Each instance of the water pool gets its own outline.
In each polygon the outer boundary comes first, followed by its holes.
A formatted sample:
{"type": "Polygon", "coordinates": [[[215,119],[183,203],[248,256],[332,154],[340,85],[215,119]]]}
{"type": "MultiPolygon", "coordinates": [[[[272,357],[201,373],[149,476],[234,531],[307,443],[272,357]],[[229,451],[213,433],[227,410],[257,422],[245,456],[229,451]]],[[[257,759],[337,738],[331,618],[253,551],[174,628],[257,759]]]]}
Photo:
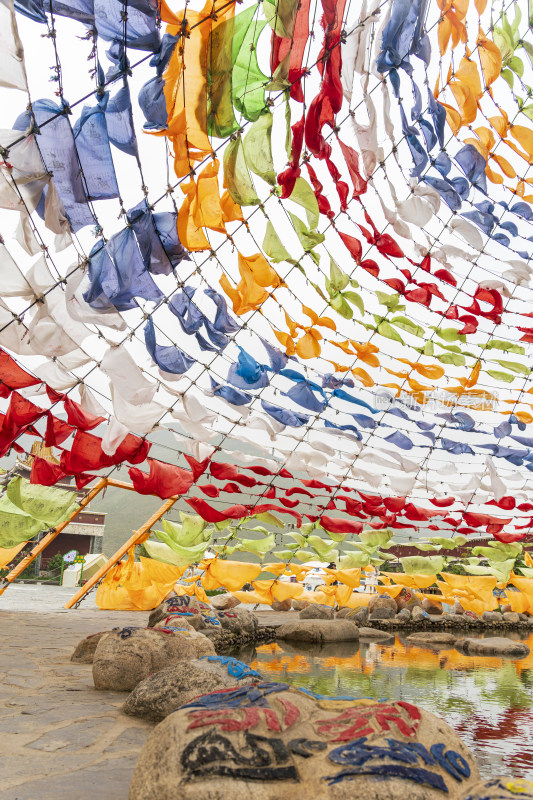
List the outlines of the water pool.
{"type": "Polygon", "coordinates": [[[527,642],[532,654],[520,660],[463,655],[454,649],[435,650],[408,645],[403,636],[397,636],[394,644],[364,643],[339,643],[313,648],[295,647],[286,642],[244,649],[237,656],[251,665],[269,679],[296,684],[330,696],[352,694],[356,696],[409,701],[443,717],[459,734],[477,757],[481,773],[486,777],[508,774],[533,780],[533,635],[527,637],[510,636],[527,642]]]}

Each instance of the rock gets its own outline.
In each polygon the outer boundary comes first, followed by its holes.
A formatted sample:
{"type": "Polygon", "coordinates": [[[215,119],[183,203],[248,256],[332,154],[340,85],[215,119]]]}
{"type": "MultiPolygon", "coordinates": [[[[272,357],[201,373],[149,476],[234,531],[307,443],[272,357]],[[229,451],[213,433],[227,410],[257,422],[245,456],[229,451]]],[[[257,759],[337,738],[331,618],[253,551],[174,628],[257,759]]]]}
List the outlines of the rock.
{"type": "Polygon", "coordinates": [[[371,595],[368,605],[368,609],[370,614],[379,609],[387,608],[392,610],[395,614],[397,610],[396,604],[395,600],[386,594],[380,595],[381,594],[371,595]]]}
{"type": "Polygon", "coordinates": [[[461,604],[458,600],[455,600],[453,608],[453,613],[459,615],[464,615],[465,611],[461,604]]]}
{"type": "Polygon", "coordinates": [[[405,608],[412,610],[413,607],[417,606],[421,606],[421,602],[418,598],[410,589],[404,588],[398,596],[395,599],[397,611],[401,611],[405,608]]]}
{"type": "Polygon", "coordinates": [[[216,595],[210,598],[211,607],[218,611],[229,610],[239,605],[241,601],[234,597],[228,593],[223,593],[225,594],[216,595]]]}
{"type": "Polygon", "coordinates": [[[368,607],[362,607],[358,609],[353,609],[347,614],[346,618],[353,622],[358,626],[364,626],[368,621],[369,616],[369,612],[368,607]]]}
{"type": "MultiPolygon", "coordinates": [[[[92,664],[97,645],[101,637],[110,631],[105,631],[93,634],[80,641],[76,647],[70,659],[74,663],[92,664]]],[[[119,630],[118,627],[112,630],[119,630]]]]}
{"type": "Polygon", "coordinates": [[[500,609],[502,613],[505,613],[512,612],[512,608],[510,604],[503,604],[505,605],[501,605],[500,609]]]}
{"type": "Polygon", "coordinates": [[[209,694],[196,698],[165,718],[151,733],[142,750],[132,778],[128,800],[279,800],[290,795],[291,800],[347,800],[352,797],[362,800],[460,800],[480,778],[474,757],[452,728],[439,718],[406,702],[377,702],[367,699],[316,698],[298,688],[269,682],[240,687],[228,692],[209,694]]]}
{"type": "Polygon", "coordinates": [[[448,613],[449,614],[444,614],[441,621],[445,621],[449,623],[454,627],[459,626],[465,627],[465,623],[464,614],[448,613]]]}
{"type": "Polygon", "coordinates": [[[381,630],[373,628],[363,627],[359,627],[359,640],[366,640],[395,641],[395,637],[394,634],[381,630]]]}
{"type": "Polygon", "coordinates": [[[369,618],[370,621],[388,620],[392,619],[396,617],[396,611],[388,607],[382,608],[377,608],[372,611],[369,618]]]}
{"type": "Polygon", "coordinates": [[[247,665],[230,656],[215,656],[211,655],[185,663],[179,662],[147,677],[138,684],[128,698],[122,709],[126,714],[145,718],[152,721],[160,721],[185,703],[199,695],[240,685],[262,681],[262,676],[247,665]]]}
{"type": "Polygon", "coordinates": [[[292,610],[292,600],[289,598],[281,601],[274,600],[272,604],[272,611],[285,612],[292,610]]]}
{"type": "Polygon", "coordinates": [[[425,613],[421,607],[416,606],[411,610],[411,615],[412,621],[417,623],[425,621],[426,619],[425,613]]]}
{"type": "Polygon", "coordinates": [[[154,627],[154,629],[162,629],[176,631],[189,631],[198,630],[192,625],[192,620],[198,621],[202,622],[200,614],[194,617],[175,616],[171,615],[159,621],[154,627]]]}
{"type": "Polygon", "coordinates": [[[518,624],[520,621],[520,617],[518,613],[514,612],[504,612],[502,616],[503,616],[503,621],[508,624],[518,624]]]}
{"type": "Polygon", "coordinates": [[[308,607],[310,605],[309,601],[305,600],[293,600],[292,603],[292,609],[295,611],[301,611],[308,607]]]}
{"type": "Polygon", "coordinates": [[[405,638],[408,643],[417,645],[446,646],[450,647],[454,645],[457,639],[457,637],[452,634],[444,632],[428,632],[422,631],[411,634],[405,638]]]}
{"type": "Polygon", "coordinates": [[[528,623],[530,618],[529,618],[527,614],[523,613],[519,613],[518,615],[521,623],[522,622],[528,623]]]}
{"type": "Polygon", "coordinates": [[[499,777],[486,780],[476,784],[467,790],[463,796],[462,800],[533,800],[533,783],[529,781],[519,778],[505,777],[499,777]]]}
{"type": "Polygon", "coordinates": [[[405,621],[406,622],[411,620],[411,612],[408,608],[404,607],[396,614],[396,619],[401,621],[405,621]]]}
{"type": "Polygon", "coordinates": [[[222,627],[231,631],[241,636],[245,636],[249,637],[253,635],[257,629],[258,625],[257,619],[253,613],[246,609],[241,609],[235,608],[228,611],[216,612],[216,616],[222,627]]]}
{"type": "Polygon", "coordinates": [[[347,617],[352,610],[348,607],[342,607],[335,613],[335,618],[339,619],[343,619],[347,617]]]}
{"type": "Polygon", "coordinates": [[[277,638],[309,643],[318,643],[342,641],[353,641],[358,639],[359,635],[357,627],[347,620],[321,620],[312,619],[308,620],[300,620],[283,624],[277,630],[277,638]]]}
{"type": "Polygon", "coordinates": [[[147,627],[154,627],[156,623],[170,615],[189,614],[198,614],[204,611],[208,612],[212,610],[208,605],[200,601],[195,597],[185,596],[173,596],[165,600],[150,613],[147,627]]]}
{"type": "Polygon", "coordinates": [[[333,607],[312,603],[300,612],[300,619],[333,619],[334,613],[333,607]]]}
{"type": "Polygon", "coordinates": [[[503,656],[509,656],[515,658],[522,658],[526,656],[531,652],[529,648],[524,642],[517,642],[504,637],[489,637],[484,639],[466,638],[458,639],[455,644],[456,649],[460,650],[468,655],[503,656]]]}
{"type": "Polygon", "coordinates": [[[488,623],[486,624],[491,624],[498,623],[502,621],[502,616],[499,612],[484,611],[481,617],[482,621],[488,623]]]}
{"type": "Polygon", "coordinates": [[[168,632],[164,629],[125,628],[105,634],[101,637],[96,649],[93,660],[93,679],[96,688],[120,691],[129,691],[150,674],[165,668],[177,661],[190,660],[205,655],[215,655],[213,644],[203,635],[194,631],[168,632]]]}
{"type": "Polygon", "coordinates": [[[442,615],[442,603],[436,600],[425,598],[422,603],[422,609],[425,610],[428,614],[435,615],[442,615]]]}

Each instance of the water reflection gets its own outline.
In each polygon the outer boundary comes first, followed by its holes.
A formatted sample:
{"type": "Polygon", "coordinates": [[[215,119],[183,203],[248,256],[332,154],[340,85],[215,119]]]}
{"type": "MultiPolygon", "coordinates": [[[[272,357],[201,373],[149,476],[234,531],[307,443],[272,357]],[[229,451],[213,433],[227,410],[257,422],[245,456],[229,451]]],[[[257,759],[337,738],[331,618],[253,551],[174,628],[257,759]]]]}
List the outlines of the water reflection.
{"type": "Polygon", "coordinates": [[[242,651],[237,655],[268,678],[296,684],[330,696],[350,694],[361,697],[400,699],[417,704],[443,717],[461,736],[478,758],[481,773],[487,777],[504,774],[533,779],[533,635],[528,638],[516,636],[528,643],[532,654],[518,661],[493,657],[467,656],[453,649],[437,649],[408,645],[404,637],[397,637],[394,643],[336,643],[318,647],[297,647],[288,643],[274,643],[242,651]]]}

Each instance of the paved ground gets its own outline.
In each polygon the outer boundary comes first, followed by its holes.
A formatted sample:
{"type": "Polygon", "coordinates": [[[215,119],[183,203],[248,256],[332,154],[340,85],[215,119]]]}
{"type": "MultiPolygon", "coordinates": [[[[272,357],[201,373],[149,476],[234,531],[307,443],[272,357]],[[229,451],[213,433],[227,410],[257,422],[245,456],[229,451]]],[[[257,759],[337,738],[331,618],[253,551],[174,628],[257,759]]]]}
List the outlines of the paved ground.
{"type": "MultiPolygon", "coordinates": [[[[121,714],[120,709],[127,695],[122,693],[100,692],[94,689],[90,665],[72,664],[69,659],[78,641],[87,635],[119,625],[145,625],[148,612],[101,612],[94,606],[93,593],[77,611],[61,608],[74,591],[68,588],[17,584],[9,587],[0,600],[0,800],[127,800],[130,778],[140,750],[153,725],[121,714]]],[[[264,611],[260,616],[263,624],[274,624],[289,616],[264,611]]]]}

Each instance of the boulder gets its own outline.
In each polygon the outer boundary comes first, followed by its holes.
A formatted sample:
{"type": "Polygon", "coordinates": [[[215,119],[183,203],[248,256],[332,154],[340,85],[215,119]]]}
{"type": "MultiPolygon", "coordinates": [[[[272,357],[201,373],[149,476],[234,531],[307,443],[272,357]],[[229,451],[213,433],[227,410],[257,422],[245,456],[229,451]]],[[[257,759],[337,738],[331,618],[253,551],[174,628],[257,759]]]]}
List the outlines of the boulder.
{"type": "Polygon", "coordinates": [[[518,624],[520,621],[520,617],[518,613],[514,612],[504,612],[502,616],[503,616],[503,621],[508,624],[518,624]]]}
{"type": "Polygon", "coordinates": [[[292,603],[292,609],[295,611],[301,611],[308,607],[310,604],[308,600],[293,600],[292,603]]]}
{"type": "Polygon", "coordinates": [[[347,620],[312,620],[300,620],[283,624],[278,628],[276,633],[278,639],[320,644],[325,642],[348,641],[353,641],[358,639],[359,635],[357,627],[347,620]]]}
{"type": "Polygon", "coordinates": [[[461,604],[458,600],[455,600],[453,608],[453,613],[459,615],[464,615],[465,611],[461,604]]]}
{"type": "Polygon", "coordinates": [[[520,613],[518,614],[520,622],[523,622],[528,623],[530,618],[529,618],[527,614],[524,613],[520,613]]]}
{"type": "Polygon", "coordinates": [[[404,607],[396,614],[396,619],[401,621],[403,622],[407,622],[411,620],[411,612],[408,608],[404,607]]]}
{"type": "Polygon", "coordinates": [[[272,603],[272,610],[278,612],[286,612],[292,610],[292,601],[291,597],[281,601],[275,600],[272,603]]]}
{"type": "Polygon", "coordinates": [[[500,613],[492,611],[484,611],[481,617],[482,621],[488,624],[493,624],[502,622],[502,616],[500,613]]]}
{"type": "Polygon", "coordinates": [[[219,621],[222,627],[235,633],[241,636],[253,636],[258,626],[257,618],[250,610],[235,608],[228,611],[216,612],[216,617],[219,621]]]}
{"type": "Polygon", "coordinates": [[[334,611],[333,607],[312,603],[300,612],[300,619],[307,619],[330,620],[334,618],[334,611]]]}
{"type": "Polygon", "coordinates": [[[154,629],[170,629],[174,631],[190,631],[197,630],[192,623],[192,619],[202,622],[200,614],[195,617],[188,617],[171,615],[161,620],[154,626],[154,629]]]}
{"type": "Polygon", "coordinates": [[[417,623],[426,621],[427,617],[426,618],[426,613],[420,606],[416,606],[411,610],[411,615],[412,621],[417,623]]]}
{"type": "Polygon", "coordinates": [[[369,616],[369,612],[368,607],[362,607],[357,609],[352,609],[346,616],[346,618],[352,621],[358,626],[364,626],[368,621],[369,616]]]}
{"type": "Polygon", "coordinates": [[[505,777],[499,777],[486,780],[476,784],[472,787],[463,795],[462,800],[533,800],[533,783],[529,781],[519,778],[505,777]]]}
{"type": "Polygon", "coordinates": [[[522,642],[518,642],[504,637],[489,637],[480,639],[470,638],[462,638],[457,640],[455,644],[456,649],[460,650],[468,655],[501,656],[507,656],[518,659],[526,657],[530,652],[529,646],[522,642]]]}
{"type": "Polygon", "coordinates": [[[450,633],[442,632],[434,632],[420,631],[412,634],[406,637],[406,641],[411,644],[418,645],[425,645],[447,647],[451,647],[455,644],[457,637],[450,633]]]}
{"type": "Polygon", "coordinates": [[[210,597],[210,602],[213,609],[220,611],[229,610],[239,605],[241,601],[234,597],[228,593],[221,594],[210,597]]]}
{"type": "Polygon", "coordinates": [[[396,611],[389,607],[382,608],[377,608],[372,611],[369,617],[369,621],[389,620],[396,617],[396,611]]]}
{"type": "Polygon", "coordinates": [[[377,702],[367,699],[313,697],[308,691],[281,683],[261,683],[250,686],[240,686],[230,691],[207,694],[192,700],[164,719],[150,734],[142,750],[132,777],[129,800],[275,800],[291,795],[291,800],[346,800],[353,798],[368,800],[460,800],[480,778],[474,757],[452,728],[436,716],[407,702],[377,702]]]}
{"type": "Polygon", "coordinates": [[[371,640],[393,642],[396,640],[394,634],[381,630],[373,628],[363,627],[359,627],[359,640],[371,640]]]}
{"type": "MultiPolygon", "coordinates": [[[[105,635],[109,631],[104,631],[93,634],[80,641],[76,647],[74,652],[72,655],[70,660],[75,663],[92,664],[97,645],[101,637],[105,635]]],[[[112,630],[119,630],[116,628],[112,630]]]]}
{"type": "Polygon", "coordinates": [[[504,613],[512,612],[512,608],[510,604],[502,604],[500,608],[501,612],[504,613]]]}
{"type": "Polygon", "coordinates": [[[352,610],[348,607],[342,607],[340,608],[339,608],[335,615],[335,618],[339,619],[343,619],[347,617],[352,610]]]}
{"type": "Polygon", "coordinates": [[[387,608],[392,610],[395,614],[397,610],[396,601],[392,598],[386,594],[380,595],[381,594],[376,594],[371,596],[368,605],[368,609],[370,614],[379,609],[387,608]]]}
{"type": "Polygon", "coordinates": [[[194,631],[173,632],[168,629],[125,628],[102,635],[98,643],[93,660],[93,679],[96,688],[118,691],[130,691],[142,680],[150,674],[165,668],[178,661],[192,660],[203,655],[215,655],[213,644],[203,635],[194,631]]]}
{"type": "Polygon", "coordinates": [[[147,627],[154,627],[156,623],[170,615],[189,614],[198,614],[204,611],[211,612],[211,607],[205,603],[199,601],[196,597],[184,595],[179,597],[174,595],[165,600],[150,613],[147,627]]]}
{"type": "Polygon", "coordinates": [[[421,606],[421,602],[418,598],[410,589],[404,588],[400,593],[395,599],[397,611],[400,611],[407,607],[410,611],[414,606],[421,606]]]}
{"type": "Polygon", "coordinates": [[[422,609],[426,611],[428,614],[435,615],[442,615],[443,610],[442,603],[437,600],[430,599],[424,598],[422,605],[422,609]]]}
{"type": "Polygon", "coordinates": [[[157,722],[163,719],[182,705],[201,694],[225,689],[239,685],[255,683],[262,680],[262,676],[247,665],[230,656],[216,656],[210,655],[184,663],[179,662],[147,677],[138,684],[128,698],[122,709],[128,715],[137,716],[157,722]]]}

